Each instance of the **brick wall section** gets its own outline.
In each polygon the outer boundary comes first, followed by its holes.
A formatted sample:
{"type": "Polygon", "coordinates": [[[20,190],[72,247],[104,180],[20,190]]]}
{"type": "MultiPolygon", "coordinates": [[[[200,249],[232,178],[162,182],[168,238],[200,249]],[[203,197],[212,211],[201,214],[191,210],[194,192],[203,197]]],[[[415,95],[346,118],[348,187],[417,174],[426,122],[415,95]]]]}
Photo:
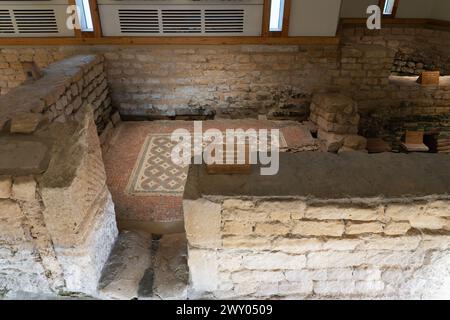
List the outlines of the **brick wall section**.
{"type": "Polygon", "coordinates": [[[348,199],[337,202],[319,202],[296,199],[287,200],[247,199],[220,199],[185,201],[184,205],[187,237],[189,244],[189,263],[192,290],[199,296],[212,296],[218,298],[273,298],[277,297],[300,298],[424,298],[444,296],[448,279],[449,244],[450,237],[449,200],[427,200],[400,202],[393,200],[362,202],[356,199],[348,199]]]}
{"type": "MultiPolygon", "coordinates": [[[[88,104],[92,106],[96,123],[100,133],[108,122],[111,115],[112,106],[105,74],[104,58],[100,55],[78,55],[55,63],[43,70],[44,76],[38,80],[23,85],[8,91],[6,95],[0,96],[0,108],[1,127],[16,114],[29,112],[42,114],[51,122],[63,122],[74,119],[79,109],[84,109],[88,104]]],[[[9,52],[7,56],[13,54],[9,52]]]]}

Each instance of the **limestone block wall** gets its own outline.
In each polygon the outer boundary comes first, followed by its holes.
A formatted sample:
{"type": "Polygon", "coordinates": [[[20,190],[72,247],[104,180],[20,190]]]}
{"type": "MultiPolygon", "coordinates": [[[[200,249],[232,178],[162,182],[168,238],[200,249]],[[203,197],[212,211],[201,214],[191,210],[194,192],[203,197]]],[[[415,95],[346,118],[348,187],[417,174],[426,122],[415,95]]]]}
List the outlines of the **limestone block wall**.
{"type": "MultiPolygon", "coordinates": [[[[100,55],[78,55],[55,63],[43,70],[43,77],[35,81],[31,81],[8,91],[8,93],[0,97],[0,131],[12,118],[25,113],[41,114],[48,122],[64,122],[75,118],[78,110],[85,108],[88,104],[93,106],[95,121],[100,132],[105,128],[111,115],[112,107],[105,72],[104,58],[100,55]]],[[[18,59],[29,60],[30,51],[24,50],[23,54],[14,54],[5,49],[7,53],[3,55],[3,59],[18,59]]],[[[6,76],[13,71],[15,76],[20,77],[23,73],[12,64],[9,69],[2,70],[2,76],[6,76]]],[[[34,50],[35,56],[42,51],[34,50]]]]}
{"type": "Polygon", "coordinates": [[[389,77],[399,56],[406,60],[417,61],[416,57],[424,57],[423,61],[441,69],[444,76],[450,73],[450,49],[450,32],[446,29],[415,26],[384,25],[381,31],[366,30],[365,26],[344,25],[341,34],[341,45],[318,46],[314,45],[292,46],[286,45],[266,46],[262,45],[202,46],[45,46],[38,47],[12,46],[0,48],[0,94],[4,94],[25,81],[21,62],[32,61],[43,67],[55,61],[78,54],[100,54],[105,56],[106,77],[110,88],[112,103],[124,116],[133,117],[145,116],[153,119],[182,117],[208,117],[215,113],[217,117],[234,118],[253,117],[263,114],[280,119],[292,119],[305,120],[308,116],[312,94],[327,92],[338,92],[350,96],[357,101],[365,126],[367,120],[400,116],[408,112],[415,114],[440,115],[449,113],[448,84],[435,89],[415,88],[413,94],[400,92],[409,89],[389,82],[389,77]]]}
{"type": "Polygon", "coordinates": [[[299,299],[346,298],[371,299],[450,298],[450,199],[428,198],[403,200],[387,199],[343,199],[336,201],[320,201],[302,198],[286,198],[252,197],[243,199],[211,196],[193,200],[184,200],[184,210],[187,236],[189,245],[189,266],[191,281],[191,295],[196,297],[233,298],[290,298],[299,299]]]}
{"type": "Polygon", "coordinates": [[[11,291],[19,291],[39,293],[46,293],[57,292],[64,289],[64,278],[61,267],[57,260],[51,237],[46,228],[43,212],[43,206],[35,176],[0,176],[0,297],[7,294],[11,291]]]}
{"type": "MultiPolygon", "coordinates": [[[[100,141],[105,142],[113,127],[109,94],[104,68],[104,58],[98,55],[82,55],[59,61],[44,69],[42,78],[15,88],[0,97],[0,254],[0,295],[20,291],[55,294],[66,292],[78,292],[96,296],[101,272],[117,236],[114,206],[107,186],[100,141]]],[[[112,117],[116,123],[120,119],[112,117]]]]}
{"type": "Polygon", "coordinates": [[[450,33],[448,29],[442,28],[423,27],[412,25],[408,26],[388,25],[384,24],[381,30],[369,30],[364,26],[358,26],[348,25],[343,27],[342,34],[345,43],[370,44],[374,44],[384,46],[392,49],[399,53],[397,57],[404,61],[422,62],[427,65],[431,65],[440,69],[443,75],[450,75],[450,52],[447,43],[450,43],[450,33]]]}

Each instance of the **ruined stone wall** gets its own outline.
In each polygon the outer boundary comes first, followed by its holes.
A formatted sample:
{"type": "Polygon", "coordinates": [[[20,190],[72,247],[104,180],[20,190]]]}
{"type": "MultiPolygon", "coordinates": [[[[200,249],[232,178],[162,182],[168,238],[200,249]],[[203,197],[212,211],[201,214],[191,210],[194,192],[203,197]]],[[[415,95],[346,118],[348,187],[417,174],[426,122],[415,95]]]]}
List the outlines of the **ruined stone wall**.
{"type": "Polygon", "coordinates": [[[109,255],[117,235],[114,206],[106,184],[106,177],[97,130],[94,122],[92,110],[86,107],[79,122],[71,120],[64,124],[56,123],[47,125],[28,135],[0,135],[1,151],[8,150],[8,155],[2,154],[0,171],[0,295],[5,295],[9,293],[28,292],[57,295],[69,292],[77,292],[95,296],[102,269],[109,255]],[[28,167],[23,167],[23,151],[31,160],[27,162],[28,167]],[[31,174],[23,175],[26,170],[31,174]]]}
{"type": "Polygon", "coordinates": [[[365,26],[354,26],[344,25],[341,34],[341,46],[236,45],[232,46],[160,46],[49,46],[32,48],[20,46],[4,47],[0,49],[0,89],[3,94],[22,83],[24,78],[20,62],[34,60],[40,66],[77,54],[95,53],[105,55],[105,68],[111,93],[112,103],[124,116],[158,118],[208,117],[215,113],[219,117],[232,118],[255,117],[259,114],[267,115],[271,118],[305,120],[308,116],[312,94],[326,92],[338,92],[350,96],[357,101],[364,120],[401,116],[413,109],[413,114],[440,115],[447,113],[450,100],[447,88],[432,89],[414,88],[414,92],[403,93],[410,88],[390,84],[388,78],[397,63],[416,61],[418,57],[424,57],[424,66],[435,66],[441,69],[443,75],[450,74],[450,35],[449,30],[417,26],[396,26],[384,25],[381,31],[366,30],[365,26]]]}
{"type": "Polygon", "coordinates": [[[191,294],[198,297],[233,298],[293,298],[297,299],[340,298],[376,299],[387,298],[450,298],[450,246],[450,201],[429,198],[417,200],[374,199],[370,201],[347,199],[334,202],[299,199],[284,199],[250,198],[246,199],[211,197],[184,201],[184,210],[189,252],[188,258],[191,280],[191,294]]]}
{"type": "Polygon", "coordinates": [[[241,118],[246,117],[255,117],[259,114],[267,114],[271,117],[307,120],[312,93],[327,91],[331,76],[336,74],[338,66],[338,46],[281,46],[238,45],[234,46],[131,46],[49,47],[36,48],[14,47],[0,49],[0,60],[3,66],[0,87],[4,93],[21,83],[15,79],[15,73],[21,74],[21,65],[17,60],[24,61],[35,60],[43,66],[57,59],[79,53],[99,53],[105,56],[107,75],[114,106],[125,116],[147,116],[151,118],[164,118],[190,116],[210,116],[214,113],[221,117],[241,118]]]}
{"type": "MultiPolygon", "coordinates": [[[[0,97],[0,130],[10,120],[21,114],[28,113],[40,114],[50,122],[63,122],[73,119],[79,110],[84,108],[89,104],[93,107],[95,121],[100,132],[105,128],[111,115],[112,107],[105,72],[104,58],[100,55],[79,55],[55,63],[43,70],[43,77],[37,80],[28,82],[11,90],[6,94],[0,97]]],[[[24,60],[29,60],[30,50],[24,49],[25,54],[11,53],[3,54],[3,58],[10,59],[19,57],[24,60]]],[[[23,72],[11,66],[12,72],[18,72],[12,76],[21,76],[23,72]]],[[[37,54],[40,50],[32,50],[37,54]]],[[[6,70],[1,70],[3,75],[6,70]]]]}
{"type": "Polygon", "coordinates": [[[112,130],[111,110],[107,85],[104,72],[104,61],[102,56],[89,55],[72,57],[58,62],[43,70],[45,75],[40,79],[16,88],[0,97],[0,155],[0,295],[20,292],[46,293],[54,295],[75,292],[96,296],[101,271],[109,255],[117,235],[114,207],[106,182],[106,175],[102,157],[101,141],[107,143],[105,133],[112,130]]]}
{"type": "Polygon", "coordinates": [[[364,26],[350,26],[343,26],[342,35],[344,43],[348,44],[352,43],[357,44],[374,44],[379,45],[393,49],[397,53],[396,60],[400,60],[406,62],[420,62],[428,66],[432,66],[440,69],[442,75],[450,75],[450,50],[447,44],[450,43],[450,32],[446,29],[441,29],[433,27],[427,27],[411,25],[407,26],[383,25],[381,30],[369,30],[364,26]]]}

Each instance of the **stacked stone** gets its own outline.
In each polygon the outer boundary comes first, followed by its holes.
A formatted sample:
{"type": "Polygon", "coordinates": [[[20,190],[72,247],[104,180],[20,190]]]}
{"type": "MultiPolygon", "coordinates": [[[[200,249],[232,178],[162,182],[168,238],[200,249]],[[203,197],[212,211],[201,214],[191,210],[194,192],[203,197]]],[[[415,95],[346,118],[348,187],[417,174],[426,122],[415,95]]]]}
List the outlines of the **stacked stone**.
{"type": "Polygon", "coordinates": [[[0,287],[0,298],[3,290],[20,290],[25,292],[48,293],[62,289],[64,284],[62,271],[56,260],[56,255],[53,249],[51,239],[46,229],[40,201],[37,195],[37,185],[34,175],[13,177],[5,175],[0,177],[0,287]]]}
{"type": "Polygon", "coordinates": [[[358,126],[360,118],[357,108],[356,102],[345,96],[338,94],[319,94],[314,96],[312,101],[310,119],[318,128],[318,137],[321,141],[323,150],[329,152],[362,151],[366,149],[366,139],[358,135],[358,126]]]}
{"type": "Polygon", "coordinates": [[[392,71],[400,74],[413,75],[411,76],[418,75],[427,70],[434,71],[436,67],[432,60],[425,57],[410,55],[400,52],[396,55],[393,66],[392,71]]]}
{"type": "Polygon", "coordinates": [[[444,297],[446,293],[438,291],[446,288],[444,278],[448,276],[446,260],[450,257],[448,248],[450,221],[447,213],[450,204],[449,200],[396,202],[388,199],[363,203],[351,198],[335,203],[297,200],[279,201],[258,198],[246,199],[225,199],[222,203],[201,199],[183,201],[189,252],[189,266],[192,294],[197,293],[198,297],[213,296],[217,298],[287,298],[291,299],[354,298],[362,299],[385,298],[444,297]],[[425,259],[430,254],[433,258],[425,259]]]}
{"type": "Polygon", "coordinates": [[[45,69],[44,76],[40,79],[13,89],[7,94],[0,97],[0,104],[2,108],[0,115],[0,131],[11,120],[10,132],[15,133],[31,133],[36,130],[39,124],[45,121],[62,123],[75,118],[78,111],[88,105],[92,107],[96,124],[99,132],[103,131],[110,119],[112,109],[108,86],[105,74],[104,58],[100,55],[79,55],[55,63],[45,69]]]}

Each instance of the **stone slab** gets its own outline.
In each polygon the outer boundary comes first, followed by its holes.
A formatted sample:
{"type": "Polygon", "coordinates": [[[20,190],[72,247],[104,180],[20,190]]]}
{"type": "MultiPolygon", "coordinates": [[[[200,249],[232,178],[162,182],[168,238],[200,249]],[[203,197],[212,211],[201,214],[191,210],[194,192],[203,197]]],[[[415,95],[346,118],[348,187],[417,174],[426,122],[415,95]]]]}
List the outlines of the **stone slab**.
{"type": "Polygon", "coordinates": [[[0,175],[18,175],[39,174],[44,172],[48,166],[50,158],[50,152],[49,143],[31,138],[26,138],[11,136],[4,136],[0,138],[0,175]]]}
{"type": "Polygon", "coordinates": [[[252,166],[252,173],[248,175],[208,175],[203,165],[191,165],[189,172],[184,195],[185,199],[196,199],[203,196],[236,196],[307,197],[319,199],[372,198],[382,197],[387,198],[401,198],[422,197],[436,195],[447,197],[450,193],[450,163],[448,155],[440,154],[397,154],[393,153],[371,154],[348,152],[337,154],[314,152],[304,152],[300,153],[280,153],[280,165],[279,172],[272,176],[261,176],[259,164],[252,166]]]}

